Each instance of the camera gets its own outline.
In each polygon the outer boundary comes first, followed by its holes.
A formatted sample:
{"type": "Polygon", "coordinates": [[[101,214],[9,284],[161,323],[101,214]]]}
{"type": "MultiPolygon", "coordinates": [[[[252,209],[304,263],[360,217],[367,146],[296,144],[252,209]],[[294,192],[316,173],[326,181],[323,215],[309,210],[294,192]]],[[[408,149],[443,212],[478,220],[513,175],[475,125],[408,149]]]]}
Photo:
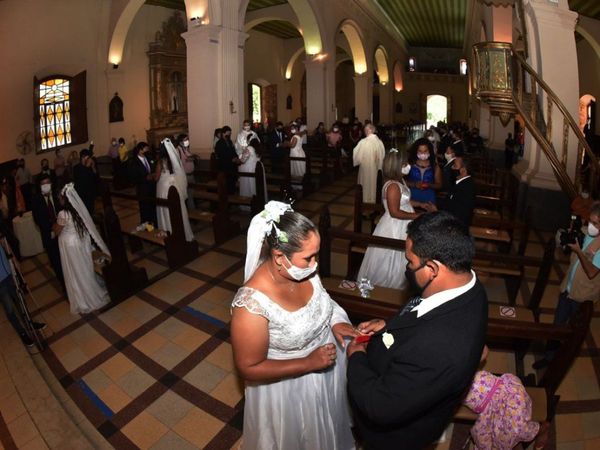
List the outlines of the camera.
{"type": "Polygon", "coordinates": [[[571,215],[571,222],[569,228],[566,230],[562,230],[559,234],[559,243],[561,247],[565,253],[569,253],[570,249],[567,245],[578,243],[581,247],[583,244],[584,234],[581,230],[582,226],[582,220],[580,216],[576,215],[571,215]]]}

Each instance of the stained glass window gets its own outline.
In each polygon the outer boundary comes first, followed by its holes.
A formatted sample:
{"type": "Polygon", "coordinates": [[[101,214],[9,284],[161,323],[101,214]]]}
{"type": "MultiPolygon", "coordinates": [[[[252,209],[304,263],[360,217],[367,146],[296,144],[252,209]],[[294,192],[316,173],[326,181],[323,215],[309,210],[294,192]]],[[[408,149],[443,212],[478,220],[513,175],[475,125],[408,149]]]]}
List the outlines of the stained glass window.
{"type": "Polygon", "coordinates": [[[71,124],[71,113],[70,80],[62,78],[56,78],[44,81],[39,84],[39,96],[38,100],[39,116],[39,137],[42,151],[70,144],[72,143],[71,124]]]}

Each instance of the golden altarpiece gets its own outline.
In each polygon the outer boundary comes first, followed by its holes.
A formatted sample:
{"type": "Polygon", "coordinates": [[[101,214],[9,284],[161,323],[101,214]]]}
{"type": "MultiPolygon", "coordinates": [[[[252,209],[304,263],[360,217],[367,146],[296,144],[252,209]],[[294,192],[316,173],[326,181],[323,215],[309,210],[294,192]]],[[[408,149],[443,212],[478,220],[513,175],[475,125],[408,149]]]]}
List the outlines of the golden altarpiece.
{"type": "Polygon", "coordinates": [[[149,61],[150,113],[150,128],[147,132],[147,140],[150,145],[157,148],[161,140],[167,137],[176,136],[181,133],[187,133],[188,128],[187,99],[186,46],[181,34],[186,31],[185,20],[181,13],[176,13],[162,24],[162,29],[156,33],[155,41],[150,44],[148,54],[149,61]]]}

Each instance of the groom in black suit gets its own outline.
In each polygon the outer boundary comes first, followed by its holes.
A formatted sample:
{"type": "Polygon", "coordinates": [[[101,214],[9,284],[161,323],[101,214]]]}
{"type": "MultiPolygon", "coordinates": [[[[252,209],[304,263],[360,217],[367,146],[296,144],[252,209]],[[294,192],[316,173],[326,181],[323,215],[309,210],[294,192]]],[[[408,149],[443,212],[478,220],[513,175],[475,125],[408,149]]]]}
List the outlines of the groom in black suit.
{"type": "Polygon", "coordinates": [[[359,331],[373,334],[368,344],[350,343],[347,350],[348,358],[347,378],[348,388],[357,426],[366,450],[395,449],[419,450],[438,439],[451,419],[466,391],[478,366],[484,345],[487,322],[487,295],[471,268],[474,247],[466,227],[447,212],[436,212],[422,215],[409,224],[406,245],[406,276],[419,294],[404,307],[400,313],[386,321],[378,319],[360,324],[359,331]]]}
{"type": "Polygon", "coordinates": [[[53,230],[58,214],[61,209],[57,193],[53,191],[51,176],[43,172],[37,179],[38,187],[32,199],[32,214],[35,222],[39,229],[44,249],[46,250],[49,261],[55,274],[64,290],[66,291],[59,250],[58,239],[54,233],[53,230]]]}
{"type": "Polygon", "coordinates": [[[462,223],[468,227],[471,223],[475,204],[476,193],[475,192],[475,184],[470,172],[470,162],[466,157],[457,155],[453,161],[452,169],[456,175],[456,180],[449,190],[447,197],[442,205],[441,209],[449,212],[459,219],[462,223]]]}
{"type": "Polygon", "coordinates": [[[128,161],[130,181],[136,185],[136,194],[139,199],[140,223],[148,222],[157,225],[156,208],[155,203],[142,200],[145,198],[156,198],[156,178],[154,172],[155,166],[152,160],[147,157],[149,150],[148,144],[144,142],[139,142],[133,150],[133,157],[128,161]]]}

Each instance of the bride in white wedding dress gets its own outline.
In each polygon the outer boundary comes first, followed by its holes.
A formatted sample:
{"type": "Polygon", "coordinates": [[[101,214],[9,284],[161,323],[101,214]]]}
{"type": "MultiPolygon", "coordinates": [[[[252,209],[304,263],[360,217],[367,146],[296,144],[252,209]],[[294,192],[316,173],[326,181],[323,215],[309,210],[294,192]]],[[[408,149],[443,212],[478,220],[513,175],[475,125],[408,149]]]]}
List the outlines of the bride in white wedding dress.
{"type": "Polygon", "coordinates": [[[58,238],[61,261],[71,314],[85,314],[100,309],[110,301],[104,282],[101,277],[96,274],[92,257],[93,245],[110,258],[110,253],[106,245],[100,236],[90,216],[88,211],[75,189],[73,183],[69,183],[62,189],[60,199],[64,207],[57,215],[57,221],[53,229],[58,238]]]}
{"type": "Polygon", "coordinates": [[[265,210],[254,217],[249,228],[244,287],[239,289],[232,303],[231,337],[235,363],[239,373],[246,381],[242,450],[269,449],[304,449],[350,450],[354,448],[346,389],[346,362],[344,340],[357,335],[344,310],[331,299],[316,274],[319,237],[314,224],[304,216],[294,212],[288,204],[271,201],[265,206],[265,210]]]}
{"type": "MultiPolygon", "coordinates": [[[[169,190],[171,186],[175,186],[178,192],[180,198],[182,218],[184,227],[186,241],[192,241],[194,237],[191,227],[185,202],[187,198],[187,178],[177,151],[169,139],[162,140],[159,152],[159,161],[156,167],[156,175],[158,179],[156,187],[156,194],[158,198],[167,199],[169,190]]],[[[172,230],[168,207],[158,206],[156,207],[158,227],[161,230],[171,232],[172,230]]]]}

